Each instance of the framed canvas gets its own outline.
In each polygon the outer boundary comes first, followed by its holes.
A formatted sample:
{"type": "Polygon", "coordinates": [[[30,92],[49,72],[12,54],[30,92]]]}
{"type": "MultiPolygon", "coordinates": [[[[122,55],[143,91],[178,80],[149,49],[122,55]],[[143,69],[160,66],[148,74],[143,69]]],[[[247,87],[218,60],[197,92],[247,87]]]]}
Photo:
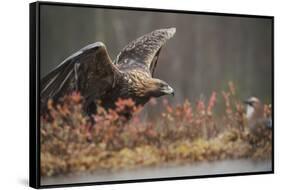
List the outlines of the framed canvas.
{"type": "Polygon", "coordinates": [[[36,188],[152,181],[257,174],[268,174],[274,172],[274,83],[273,79],[274,59],[274,20],[273,16],[249,15],[123,7],[47,2],[35,2],[30,4],[30,186],[36,188]]]}

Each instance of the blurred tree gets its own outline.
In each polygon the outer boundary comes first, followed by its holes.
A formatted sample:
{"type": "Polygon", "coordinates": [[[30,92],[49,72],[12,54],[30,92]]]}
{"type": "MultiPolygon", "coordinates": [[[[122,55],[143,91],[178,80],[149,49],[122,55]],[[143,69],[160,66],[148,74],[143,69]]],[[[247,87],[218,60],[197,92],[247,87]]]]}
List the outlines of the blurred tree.
{"type": "Polygon", "coordinates": [[[261,18],[255,18],[191,14],[183,14],[167,13],[147,11],[136,11],[78,7],[54,6],[44,5],[41,10],[40,20],[41,42],[40,54],[41,60],[41,77],[42,77],[72,53],[86,45],[98,41],[104,42],[112,58],[130,41],[142,35],[158,28],[173,27],[177,27],[177,32],[174,38],[168,42],[161,52],[160,57],[156,71],[156,75],[167,82],[172,85],[176,92],[176,96],[169,99],[173,104],[180,103],[187,97],[192,101],[196,101],[201,94],[210,95],[213,90],[219,91],[226,87],[229,80],[234,81],[237,86],[240,97],[245,98],[251,96],[255,96],[260,97],[265,103],[270,103],[272,94],[272,30],[272,23],[271,19],[261,18]]]}

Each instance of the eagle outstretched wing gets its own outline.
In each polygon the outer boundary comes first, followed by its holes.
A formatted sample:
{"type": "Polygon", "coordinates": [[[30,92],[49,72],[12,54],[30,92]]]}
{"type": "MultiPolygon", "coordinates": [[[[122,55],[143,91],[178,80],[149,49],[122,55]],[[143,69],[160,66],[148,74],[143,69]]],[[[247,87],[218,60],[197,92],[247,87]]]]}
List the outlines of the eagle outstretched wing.
{"type": "Polygon", "coordinates": [[[57,67],[42,79],[40,85],[40,92],[41,102],[45,104],[48,99],[56,100],[64,95],[68,92],[72,92],[78,90],[85,99],[86,101],[95,99],[103,95],[107,90],[112,88],[114,84],[115,77],[119,72],[112,62],[103,43],[97,42],[87,46],[83,48],[66,59],[57,67]]]}
{"type": "Polygon", "coordinates": [[[142,69],[149,73],[152,77],[153,76],[157,62],[159,53],[160,53],[161,49],[166,42],[168,40],[173,37],[176,31],[176,28],[169,28],[165,29],[159,29],[152,32],[144,35],[140,37],[126,45],[118,55],[114,63],[118,65],[120,70],[132,69],[134,68],[138,69],[142,69]]]}
{"type": "MultiPolygon", "coordinates": [[[[157,85],[167,86],[167,84],[158,80],[157,84],[153,85],[149,89],[146,85],[143,90],[138,83],[137,80],[143,80],[138,82],[141,83],[151,81],[157,62],[159,53],[165,42],[175,34],[176,29],[174,28],[156,30],[137,39],[129,43],[118,55],[115,61],[113,63],[111,60],[104,44],[100,42],[97,42],[89,45],[76,52],[66,59],[42,79],[40,85],[41,111],[45,111],[47,107],[46,106],[49,99],[56,101],[67,94],[77,91],[84,97],[84,108],[87,113],[94,113],[96,109],[96,100],[100,100],[104,103],[105,107],[112,107],[117,98],[124,97],[136,97],[138,93],[136,92],[156,91],[159,93],[154,92],[154,96],[159,96],[161,91],[162,95],[164,92],[162,88],[159,90],[157,85]],[[130,83],[130,77],[136,79],[134,84],[130,83]]],[[[143,98],[144,94],[139,98],[137,102],[144,102],[149,98],[143,98]]],[[[171,87],[164,93],[171,93],[171,87]]]]}

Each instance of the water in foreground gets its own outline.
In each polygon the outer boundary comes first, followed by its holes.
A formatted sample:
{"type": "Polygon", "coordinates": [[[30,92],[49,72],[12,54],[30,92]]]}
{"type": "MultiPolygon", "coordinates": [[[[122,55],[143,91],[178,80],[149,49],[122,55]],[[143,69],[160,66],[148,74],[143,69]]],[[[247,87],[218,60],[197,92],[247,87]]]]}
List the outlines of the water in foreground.
{"type": "Polygon", "coordinates": [[[83,183],[91,182],[110,181],[129,180],[140,179],[163,178],[171,177],[190,176],[211,175],[220,174],[243,173],[251,172],[272,171],[272,164],[271,160],[256,161],[244,159],[239,160],[229,160],[210,162],[205,162],[196,164],[188,165],[173,166],[159,167],[152,167],[142,168],[131,170],[122,170],[113,172],[107,171],[101,171],[92,173],[74,174],[65,175],[52,177],[41,177],[41,185],[56,185],[60,184],[83,183]]]}

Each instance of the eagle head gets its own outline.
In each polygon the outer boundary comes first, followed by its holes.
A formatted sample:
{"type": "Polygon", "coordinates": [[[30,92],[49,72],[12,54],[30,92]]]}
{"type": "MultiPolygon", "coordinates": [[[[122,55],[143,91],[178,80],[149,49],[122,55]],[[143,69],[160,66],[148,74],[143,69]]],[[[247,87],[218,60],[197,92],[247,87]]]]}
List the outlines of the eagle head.
{"type": "Polygon", "coordinates": [[[150,98],[151,97],[159,97],[165,95],[173,95],[174,97],[174,91],[172,87],[169,84],[162,80],[156,78],[152,78],[149,80],[147,80],[147,85],[146,83],[144,92],[145,96],[150,98]]]}

